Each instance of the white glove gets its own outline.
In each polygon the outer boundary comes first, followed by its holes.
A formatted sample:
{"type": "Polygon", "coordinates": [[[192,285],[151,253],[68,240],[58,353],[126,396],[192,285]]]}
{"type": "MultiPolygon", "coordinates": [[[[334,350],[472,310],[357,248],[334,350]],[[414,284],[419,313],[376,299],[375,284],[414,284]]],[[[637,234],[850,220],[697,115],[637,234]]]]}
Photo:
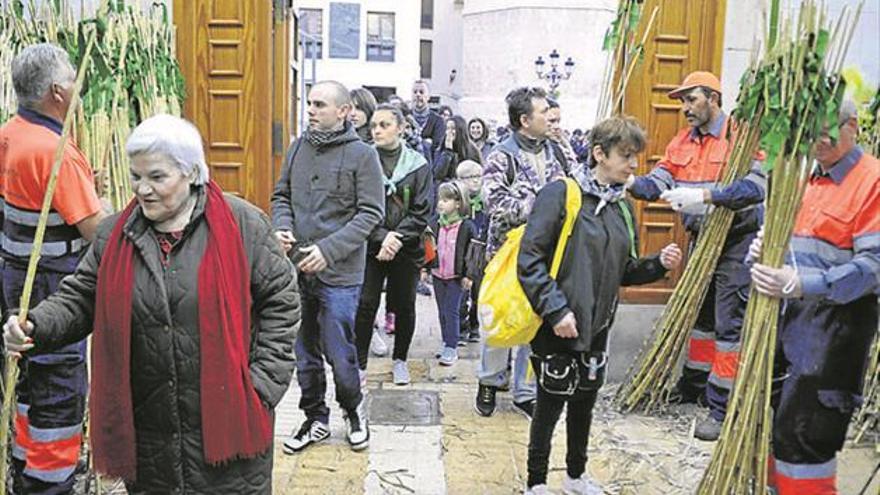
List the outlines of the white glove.
{"type": "Polygon", "coordinates": [[[755,263],[760,260],[762,252],[763,244],[763,226],[758,232],[755,239],[754,238],[749,247],[748,254],[745,261],[747,264],[751,264],[755,263]]]}
{"type": "Polygon", "coordinates": [[[705,196],[705,190],[698,188],[681,187],[666,191],[661,194],[661,198],[669,202],[674,210],[679,212],[692,214],[701,212],[703,208],[705,196]]]}

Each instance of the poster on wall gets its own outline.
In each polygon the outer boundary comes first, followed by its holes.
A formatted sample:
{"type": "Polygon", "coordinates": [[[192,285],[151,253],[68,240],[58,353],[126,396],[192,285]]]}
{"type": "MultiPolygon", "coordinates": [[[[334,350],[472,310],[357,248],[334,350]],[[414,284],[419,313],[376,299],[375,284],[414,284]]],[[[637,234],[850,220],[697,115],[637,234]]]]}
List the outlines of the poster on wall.
{"type": "Polygon", "coordinates": [[[330,37],[329,56],[332,58],[355,59],[359,58],[360,11],[360,5],[355,3],[330,2],[330,37]]]}

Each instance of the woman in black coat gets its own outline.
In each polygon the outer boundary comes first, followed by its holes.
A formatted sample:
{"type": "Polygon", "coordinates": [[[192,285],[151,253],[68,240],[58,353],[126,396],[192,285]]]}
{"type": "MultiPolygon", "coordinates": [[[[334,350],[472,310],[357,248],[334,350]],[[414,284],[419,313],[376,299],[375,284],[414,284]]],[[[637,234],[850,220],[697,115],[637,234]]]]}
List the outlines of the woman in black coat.
{"type": "Polygon", "coordinates": [[[553,430],[563,408],[567,404],[567,475],[562,486],[566,493],[603,493],[585,474],[590,421],[599,389],[603,383],[608,360],[607,350],[608,336],[617,308],[619,286],[654,282],[681,263],[681,251],[672,243],[658,254],[640,259],[632,207],[626,202],[624,185],[637,166],[636,156],[645,146],[645,133],[635,119],[614,117],[600,123],[594,130],[593,168],[580,170],[574,175],[582,194],[582,205],[567,243],[558,276],[550,277],[550,266],[565,217],[566,185],[562,180],[549,184],[539,193],[527,222],[518,257],[519,279],[530,303],[544,321],[532,343],[532,364],[538,379],[537,401],[531,424],[528,454],[528,493],[546,493],[546,479],[553,430]]]}
{"type": "Polygon", "coordinates": [[[392,378],[396,385],[406,385],[411,380],[406,362],[415,327],[415,310],[416,288],[424,252],[422,237],[432,211],[431,170],[422,154],[406,146],[403,140],[405,120],[400,110],[390,105],[384,104],[377,107],[371,122],[372,135],[382,165],[386,196],[384,221],[374,230],[368,241],[365,275],[355,323],[356,343],[360,370],[366,370],[373,325],[383,286],[386,285],[386,309],[393,308],[395,316],[395,339],[393,355],[392,378]]]}

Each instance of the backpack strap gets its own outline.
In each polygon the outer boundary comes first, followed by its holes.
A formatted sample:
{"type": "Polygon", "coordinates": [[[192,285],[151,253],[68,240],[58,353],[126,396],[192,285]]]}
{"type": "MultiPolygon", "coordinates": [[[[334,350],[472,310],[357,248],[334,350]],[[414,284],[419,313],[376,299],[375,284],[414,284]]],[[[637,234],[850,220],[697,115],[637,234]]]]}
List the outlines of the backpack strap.
{"type": "Polygon", "coordinates": [[[617,202],[627,227],[629,237],[631,245],[630,254],[633,259],[638,259],[638,254],[636,248],[635,235],[634,222],[630,211],[624,200],[622,200],[617,202]]]}
{"type": "Polygon", "coordinates": [[[558,274],[568,240],[573,231],[574,225],[582,205],[582,194],[579,186],[576,181],[570,178],[563,179],[566,187],[565,202],[565,219],[559,237],[551,266],[550,275],[555,279],[558,274]]]}

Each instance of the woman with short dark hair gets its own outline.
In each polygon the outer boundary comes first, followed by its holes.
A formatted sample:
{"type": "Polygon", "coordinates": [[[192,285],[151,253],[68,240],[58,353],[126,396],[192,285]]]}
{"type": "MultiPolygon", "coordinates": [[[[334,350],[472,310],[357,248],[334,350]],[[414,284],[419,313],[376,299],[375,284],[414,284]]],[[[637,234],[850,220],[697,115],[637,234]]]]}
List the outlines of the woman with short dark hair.
{"type": "Polygon", "coordinates": [[[564,493],[597,494],[604,493],[585,473],[588,440],[593,408],[607,368],[609,335],[617,307],[619,286],[651,283],[680,264],[681,252],[675,244],[668,245],[658,254],[640,259],[632,205],[625,199],[624,183],[636,170],[638,153],[645,148],[645,133],[633,118],[613,117],[598,124],[594,130],[593,168],[578,168],[573,175],[581,195],[581,206],[568,239],[557,277],[550,277],[550,267],[566,215],[567,186],[562,180],[548,184],[538,193],[519,247],[518,272],[521,285],[532,306],[543,321],[531,345],[531,358],[538,384],[537,397],[529,435],[527,495],[549,493],[546,483],[553,431],[562,411],[566,408],[567,438],[566,471],[563,486],[564,493]]]}

